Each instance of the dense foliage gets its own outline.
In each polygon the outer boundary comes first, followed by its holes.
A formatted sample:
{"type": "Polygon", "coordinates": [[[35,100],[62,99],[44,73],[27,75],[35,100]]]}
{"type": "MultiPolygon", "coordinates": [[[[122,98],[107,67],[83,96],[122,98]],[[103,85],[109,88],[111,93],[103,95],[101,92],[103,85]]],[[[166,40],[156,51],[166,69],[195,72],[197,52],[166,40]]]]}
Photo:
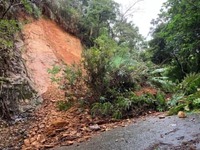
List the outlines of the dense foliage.
{"type": "Polygon", "coordinates": [[[192,111],[199,111],[200,105],[200,74],[188,74],[183,80],[180,84],[178,84],[176,91],[173,95],[170,101],[169,102],[169,106],[171,107],[169,111],[169,115],[175,114],[180,110],[189,112],[192,111]]]}
{"type": "Polygon", "coordinates": [[[117,40],[120,44],[124,43],[129,44],[132,48],[135,47],[137,42],[142,40],[141,34],[140,36],[137,29],[134,25],[126,20],[126,18],[120,18],[119,4],[118,4],[112,0],[100,0],[102,1],[94,0],[65,0],[61,1],[49,0],[45,0],[44,5],[40,5],[40,7],[46,15],[58,22],[69,32],[79,37],[84,44],[89,47],[94,45],[94,40],[101,35],[104,30],[108,30],[109,35],[117,40]]]}
{"type": "Polygon", "coordinates": [[[200,20],[200,1],[194,1],[184,0],[178,1],[168,0],[165,4],[158,19],[151,22],[156,26],[153,32],[153,39],[150,43],[151,48],[153,53],[152,61],[157,64],[166,64],[170,66],[171,70],[170,74],[176,79],[183,79],[184,76],[189,73],[200,72],[200,26],[199,28],[200,20]]]}
{"type": "Polygon", "coordinates": [[[200,1],[196,1],[182,0],[178,1],[168,0],[164,5],[158,18],[151,23],[155,26],[152,32],[153,38],[150,42],[150,49],[153,55],[151,59],[155,64],[159,64],[167,70],[166,76],[173,81],[179,81],[179,83],[176,82],[177,86],[174,86],[174,90],[171,98],[168,103],[170,108],[169,114],[176,114],[179,110],[188,111],[195,110],[199,109],[199,93],[200,85],[199,81],[200,77],[200,25],[200,1]]]}

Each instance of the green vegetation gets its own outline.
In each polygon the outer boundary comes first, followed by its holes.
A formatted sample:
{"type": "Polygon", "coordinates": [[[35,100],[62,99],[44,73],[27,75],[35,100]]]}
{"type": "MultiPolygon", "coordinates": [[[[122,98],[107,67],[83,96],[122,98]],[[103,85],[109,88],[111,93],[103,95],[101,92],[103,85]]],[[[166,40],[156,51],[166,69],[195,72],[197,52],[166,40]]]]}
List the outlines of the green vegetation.
{"type": "Polygon", "coordinates": [[[129,22],[119,10],[119,5],[111,0],[104,1],[88,0],[81,1],[77,0],[75,1],[67,1],[48,3],[48,11],[52,18],[63,24],[65,29],[79,37],[85,45],[85,49],[83,53],[83,63],[79,66],[68,66],[65,71],[64,86],[68,99],[72,96],[84,103],[91,108],[92,115],[98,115],[104,117],[124,118],[124,117],[140,115],[150,110],[161,111],[169,110],[169,114],[175,114],[180,110],[190,111],[199,109],[199,90],[200,86],[199,81],[200,57],[199,50],[200,32],[199,23],[200,13],[199,9],[200,3],[196,0],[193,4],[186,0],[176,2],[169,0],[165,3],[158,18],[152,21],[153,26],[152,31],[153,38],[149,43],[149,47],[132,22],[129,22]],[[146,87],[152,89],[156,89],[156,93],[146,93],[141,91],[146,87]],[[136,93],[141,90],[140,96],[136,93]],[[56,13],[51,16],[54,11],[58,12],[56,13]],[[165,100],[168,96],[168,101],[165,100]]]}
{"type": "Polygon", "coordinates": [[[61,111],[66,111],[72,107],[73,105],[73,103],[69,101],[58,101],[57,104],[58,109],[61,111]]]}
{"type": "Polygon", "coordinates": [[[48,69],[47,71],[50,75],[51,73],[51,77],[50,77],[52,82],[56,82],[56,83],[60,81],[60,78],[55,76],[61,71],[61,68],[58,66],[53,66],[52,69],[48,69]]]}
{"type": "Polygon", "coordinates": [[[189,112],[193,110],[194,111],[198,111],[200,107],[199,103],[200,97],[200,88],[199,90],[200,84],[200,74],[194,74],[194,73],[186,76],[180,84],[178,84],[177,90],[175,94],[173,95],[171,100],[169,102],[169,106],[171,107],[169,111],[169,113],[170,115],[175,114],[180,110],[183,110],[189,112]]]}
{"type": "Polygon", "coordinates": [[[80,38],[83,43],[88,47],[94,46],[94,42],[96,38],[97,38],[107,29],[109,36],[119,41],[118,44],[124,44],[129,45],[132,49],[136,47],[138,48],[138,41],[142,41],[142,37],[138,33],[138,29],[130,22],[126,21],[127,19],[120,13],[119,8],[119,4],[118,4],[112,0],[67,0],[57,1],[45,0],[40,6],[41,9],[43,9],[44,13],[52,19],[60,23],[62,27],[70,33],[75,35],[80,38]]]}
{"type": "Polygon", "coordinates": [[[200,53],[199,49],[200,39],[200,30],[199,26],[200,20],[200,8],[199,10],[200,2],[198,1],[193,1],[191,2],[187,0],[178,1],[174,2],[173,0],[168,0],[165,4],[158,19],[151,22],[156,26],[153,32],[153,39],[150,43],[151,49],[153,53],[152,61],[158,64],[163,64],[171,67],[171,69],[168,75],[174,80],[179,79],[177,80],[182,80],[187,74],[192,73],[198,73],[200,70],[200,53]]]}
{"type": "MultiPolygon", "coordinates": [[[[150,110],[157,111],[165,111],[169,109],[169,114],[175,114],[180,110],[188,111],[198,110],[200,106],[200,95],[199,91],[200,87],[200,26],[200,1],[191,1],[186,0],[178,1],[169,0],[164,4],[158,19],[152,21],[153,27],[151,32],[153,38],[148,44],[139,33],[137,27],[126,18],[126,14],[122,14],[117,3],[112,0],[65,0],[59,1],[45,0],[41,3],[36,0],[33,2],[28,0],[6,1],[4,0],[0,2],[1,14],[0,29],[0,48],[1,54],[7,53],[0,56],[1,65],[4,61],[8,62],[12,57],[11,49],[13,49],[14,33],[19,30],[17,22],[12,16],[15,11],[14,6],[23,10],[30,14],[34,14],[36,18],[40,17],[41,13],[58,22],[67,31],[80,38],[85,48],[83,55],[83,62],[78,65],[67,66],[63,68],[56,66],[47,71],[52,75],[52,80],[60,84],[60,87],[65,90],[66,100],[58,103],[59,110],[67,110],[75,100],[79,100],[83,104],[90,108],[93,115],[120,118],[139,115],[150,110]],[[144,91],[145,88],[153,89],[157,92],[148,92],[144,91]],[[60,72],[64,73],[62,77],[56,75],[60,72]]],[[[0,82],[7,82],[4,76],[6,68],[4,64],[4,69],[0,70],[0,82]]]]}
{"type": "Polygon", "coordinates": [[[172,87],[172,99],[168,102],[170,109],[169,114],[176,114],[179,110],[190,111],[199,109],[199,90],[200,86],[199,82],[200,78],[200,46],[199,48],[200,40],[200,29],[199,25],[200,21],[200,1],[190,1],[186,0],[178,1],[168,0],[164,5],[158,18],[151,23],[155,26],[152,32],[153,38],[150,42],[150,50],[152,53],[152,61],[156,64],[163,67],[169,69],[165,75],[172,81],[177,85],[172,87]]]}

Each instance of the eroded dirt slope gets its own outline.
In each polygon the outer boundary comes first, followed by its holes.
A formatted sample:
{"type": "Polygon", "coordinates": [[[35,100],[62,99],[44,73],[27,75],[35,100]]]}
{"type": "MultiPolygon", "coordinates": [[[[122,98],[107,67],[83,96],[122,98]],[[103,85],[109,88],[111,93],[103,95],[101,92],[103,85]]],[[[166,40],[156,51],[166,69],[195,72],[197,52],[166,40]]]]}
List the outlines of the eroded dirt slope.
{"type": "Polygon", "coordinates": [[[26,61],[26,66],[32,80],[35,82],[36,88],[39,92],[44,100],[43,104],[35,111],[34,116],[35,120],[31,122],[24,141],[22,148],[24,150],[46,149],[61,145],[70,145],[76,142],[82,142],[90,138],[94,134],[107,130],[116,126],[120,122],[107,122],[103,120],[96,118],[92,118],[89,112],[89,109],[80,107],[76,104],[67,111],[59,111],[57,106],[58,102],[66,100],[64,92],[53,84],[52,84],[50,80],[50,76],[47,72],[48,68],[50,68],[55,65],[62,65],[62,63],[70,64],[79,62],[81,59],[81,53],[82,49],[80,41],[76,38],[70,35],[63,31],[60,27],[50,20],[41,19],[25,25],[23,32],[26,46],[24,52],[23,56],[26,61]],[[90,125],[98,124],[98,130],[91,129],[90,125]],[[107,125],[103,124],[107,123],[107,125]]]}
{"type": "Polygon", "coordinates": [[[49,20],[43,19],[38,19],[40,20],[32,21],[32,22],[25,25],[23,29],[23,33],[26,46],[23,54],[23,58],[25,59],[27,69],[30,75],[32,80],[34,81],[36,89],[37,89],[40,94],[44,93],[51,84],[50,77],[50,76],[47,72],[48,68],[52,68],[52,66],[57,65],[61,65],[62,63],[63,62],[67,64],[73,64],[71,63],[80,61],[82,48],[80,40],[64,31],[55,23],[49,20]]]}

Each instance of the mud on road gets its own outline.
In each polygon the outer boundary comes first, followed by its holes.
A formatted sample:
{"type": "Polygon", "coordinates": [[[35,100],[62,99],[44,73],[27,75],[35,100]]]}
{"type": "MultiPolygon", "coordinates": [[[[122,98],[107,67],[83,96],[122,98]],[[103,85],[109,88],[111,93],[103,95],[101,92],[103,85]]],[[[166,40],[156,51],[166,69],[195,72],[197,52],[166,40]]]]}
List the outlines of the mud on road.
{"type": "Polygon", "coordinates": [[[190,114],[187,118],[181,119],[176,116],[171,116],[161,119],[157,116],[151,117],[145,120],[141,120],[129,126],[122,128],[117,128],[111,131],[105,132],[100,135],[95,137],[89,141],[85,143],[74,145],[69,147],[65,147],[55,148],[54,150],[95,150],[158,150],[156,149],[163,150],[200,150],[200,114],[190,114]]]}

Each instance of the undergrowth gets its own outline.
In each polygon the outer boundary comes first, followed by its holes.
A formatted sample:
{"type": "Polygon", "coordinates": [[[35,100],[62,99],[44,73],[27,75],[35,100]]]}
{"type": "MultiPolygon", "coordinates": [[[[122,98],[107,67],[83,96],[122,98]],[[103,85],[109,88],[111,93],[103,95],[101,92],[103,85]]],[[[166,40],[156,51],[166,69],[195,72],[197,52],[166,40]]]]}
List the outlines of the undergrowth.
{"type": "Polygon", "coordinates": [[[169,115],[171,115],[175,114],[179,111],[182,110],[188,112],[195,111],[199,111],[200,105],[200,74],[190,73],[192,74],[188,74],[178,86],[178,88],[177,92],[173,95],[171,100],[168,103],[170,107],[171,107],[169,111],[169,115]]]}
{"type": "MultiPolygon", "coordinates": [[[[196,110],[200,108],[200,93],[199,89],[200,85],[200,74],[190,74],[186,76],[182,82],[178,83],[172,82],[166,75],[169,70],[168,68],[161,68],[155,69],[155,66],[151,67],[147,66],[139,59],[130,53],[127,48],[117,45],[116,42],[104,34],[95,40],[95,46],[94,46],[84,51],[83,56],[84,60],[82,64],[78,65],[73,64],[73,65],[64,67],[62,79],[56,80],[58,79],[51,78],[56,81],[62,82],[62,86],[66,93],[66,102],[61,102],[58,107],[63,110],[68,109],[69,104],[75,100],[79,101],[90,108],[92,116],[98,116],[110,118],[111,117],[118,119],[136,116],[143,114],[149,111],[165,111],[169,110],[169,115],[177,114],[177,112],[181,110],[188,111],[196,110]],[[144,93],[138,96],[135,92],[142,89],[145,87],[151,87],[157,90],[156,94],[144,93]],[[172,96],[167,99],[169,99],[166,103],[166,98],[167,94],[172,96]]],[[[48,72],[55,76],[59,70],[61,69],[53,67],[54,68],[48,72]]]]}
{"type": "Polygon", "coordinates": [[[157,95],[146,94],[139,96],[135,95],[134,92],[129,92],[118,96],[112,103],[110,102],[97,102],[92,105],[92,107],[91,111],[92,115],[99,115],[103,117],[107,117],[111,116],[114,118],[119,119],[124,118],[137,116],[143,114],[144,114],[149,111],[163,111],[167,110],[167,104],[166,106],[164,95],[160,94],[162,93],[155,94],[157,95]]]}
{"type": "MultiPolygon", "coordinates": [[[[118,119],[136,116],[143,114],[151,110],[154,111],[167,111],[167,105],[165,99],[165,93],[160,90],[155,95],[146,93],[139,96],[135,94],[135,91],[142,89],[143,84],[147,86],[150,81],[150,77],[147,77],[149,72],[150,71],[146,65],[135,56],[131,54],[127,48],[122,46],[117,45],[115,41],[105,35],[105,34],[96,39],[96,43],[95,46],[88,49],[82,54],[84,59],[83,64],[78,65],[74,64],[70,66],[67,66],[60,70],[60,68],[55,66],[48,71],[52,76],[52,80],[58,82],[62,85],[62,89],[65,90],[66,102],[59,102],[58,108],[63,110],[67,109],[69,104],[75,100],[80,101],[83,105],[83,103],[91,109],[92,116],[98,116],[110,118],[111,117],[118,119]],[[57,73],[62,70],[63,74],[59,79],[55,77],[57,73]]],[[[170,82],[165,83],[165,87],[167,83],[171,86],[170,82]]],[[[163,86],[160,87],[165,91],[163,86]]],[[[152,78],[156,76],[151,75],[152,78]]],[[[160,83],[164,86],[163,82],[160,83]]]]}
{"type": "Polygon", "coordinates": [[[58,101],[57,104],[57,108],[61,111],[66,111],[72,107],[73,105],[74,104],[70,101],[58,101]]]}

